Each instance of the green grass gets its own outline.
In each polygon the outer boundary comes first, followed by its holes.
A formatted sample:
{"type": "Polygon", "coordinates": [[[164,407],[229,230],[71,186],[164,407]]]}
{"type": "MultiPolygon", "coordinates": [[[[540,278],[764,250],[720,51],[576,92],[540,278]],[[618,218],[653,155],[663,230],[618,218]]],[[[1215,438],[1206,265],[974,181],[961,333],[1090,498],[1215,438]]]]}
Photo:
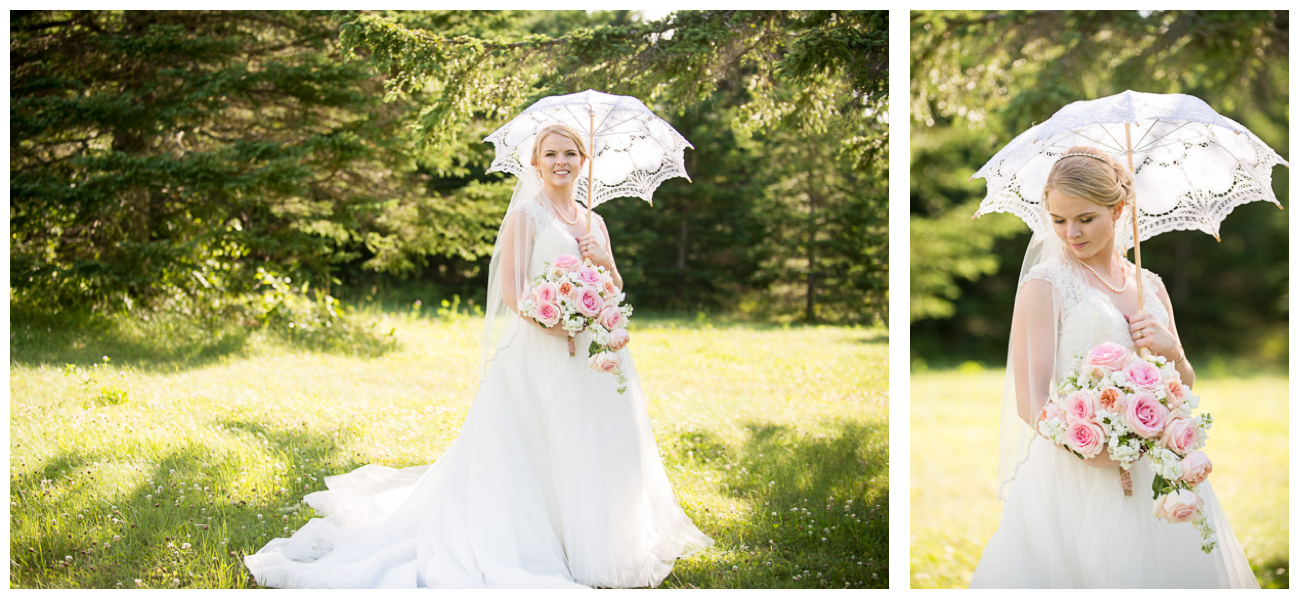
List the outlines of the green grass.
{"type": "MultiPolygon", "coordinates": [[[[997,500],[997,434],[1004,373],[1000,370],[959,369],[951,371],[912,375],[911,386],[911,587],[918,588],[966,587],[984,548],[1001,520],[1002,503],[997,500]]],[[[1206,451],[1214,461],[1213,487],[1263,587],[1288,587],[1288,391],[1286,375],[1257,375],[1242,379],[1198,377],[1197,392],[1202,398],[1200,409],[1215,415],[1206,451]]]]}
{"type": "MultiPolygon", "coordinates": [[[[253,588],[241,557],[303,525],[314,512],[298,502],[305,493],[323,489],[322,478],[374,462],[399,467],[430,463],[453,441],[475,391],[480,326],[473,318],[434,319],[425,314],[364,313],[354,348],[301,342],[235,324],[204,327],[174,319],[83,318],[31,319],[17,313],[11,327],[11,587],[253,588]]],[[[880,328],[750,326],[648,317],[634,319],[633,348],[661,453],[682,508],[716,544],[706,551],[678,562],[665,587],[887,587],[887,335],[880,328]]]]}

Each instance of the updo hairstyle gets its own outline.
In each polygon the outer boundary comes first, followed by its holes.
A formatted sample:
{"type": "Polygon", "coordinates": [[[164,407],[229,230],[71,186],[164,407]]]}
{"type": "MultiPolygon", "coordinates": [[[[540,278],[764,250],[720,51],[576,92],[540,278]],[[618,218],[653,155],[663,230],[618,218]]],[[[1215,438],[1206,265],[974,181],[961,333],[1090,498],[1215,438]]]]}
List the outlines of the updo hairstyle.
{"type": "Polygon", "coordinates": [[[1136,194],[1132,174],[1104,151],[1088,146],[1076,146],[1068,149],[1065,157],[1058,160],[1051,169],[1043,193],[1045,207],[1048,192],[1054,190],[1063,195],[1087,200],[1107,208],[1112,208],[1117,204],[1130,202],[1136,194]]]}
{"type": "Polygon", "coordinates": [[[539,130],[536,135],[532,155],[531,164],[536,165],[540,156],[541,144],[545,138],[552,134],[556,134],[561,135],[573,141],[577,147],[581,157],[587,160],[590,156],[586,144],[580,132],[571,126],[560,123],[556,123],[545,127],[539,130]]]}

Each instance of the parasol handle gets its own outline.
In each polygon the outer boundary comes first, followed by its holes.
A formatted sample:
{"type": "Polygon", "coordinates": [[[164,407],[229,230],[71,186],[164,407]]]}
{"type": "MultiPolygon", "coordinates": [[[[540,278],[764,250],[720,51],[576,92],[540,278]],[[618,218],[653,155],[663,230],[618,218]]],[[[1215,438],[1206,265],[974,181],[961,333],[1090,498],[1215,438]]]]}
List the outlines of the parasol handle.
{"type": "MultiPolygon", "coordinates": [[[[1140,246],[1138,232],[1138,216],[1137,197],[1135,192],[1132,200],[1131,211],[1134,245],[1134,255],[1136,291],[1138,296],[1138,309],[1140,313],[1144,308],[1144,297],[1142,285],[1142,272],[1140,246]]],[[[1126,152],[1128,168],[1135,179],[1135,173],[1133,163],[1133,154],[1131,141],[1130,124],[1125,122],[1126,152]]],[[[1139,349],[1139,355],[1146,357],[1151,353],[1145,348],[1139,349]]],[[[1131,480],[1125,488],[1126,495],[1131,494],[1131,480]]],[[[1125,470],[1122,474],[1128,474],[1125,470]]]]}
{"type": "Polygon", "coordinates": [[[589,154],[588,162],[587,209],[587,224],[586,222],[587,233],[590,234],[591,230],[592,192],[594,162],[594,108],[589,105],[589,114],[590,118],[589,133],[589,146],[588,150],[589,154]]]}

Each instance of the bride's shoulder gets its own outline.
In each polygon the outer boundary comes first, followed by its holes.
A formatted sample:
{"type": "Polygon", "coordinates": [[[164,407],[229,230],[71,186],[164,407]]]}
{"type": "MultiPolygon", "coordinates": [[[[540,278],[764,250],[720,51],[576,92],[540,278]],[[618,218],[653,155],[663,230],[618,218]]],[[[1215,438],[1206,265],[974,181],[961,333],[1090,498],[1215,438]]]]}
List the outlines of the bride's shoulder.
{"type": "Polygon", "coordinates": [[[539,202],[535,199],[527,199],[520,202],[510,210],[512,216],[516,218],[526,218],[535,225],[543,221],[548,216],[539,202]]]}
{"type": "MultiPolygon", "coordinates": [[[[1154,291],[1163,285],[1161,277],[1152,271],[1144,267],[1140,270],[1143,278],[1144,285],[1149,286],[1154,291]]],[[[1128,268],[1136,270],[1136,268],[1132,261],[1126,258],[1124,261],[1128,268]]]]}
{"type": "Polygon", "coordinates": [[[1034,266],[1027,271],[1023,277],[1021,283],[1022,286],[1028,282],[1037,280],[1044,281],[1059,289],[1063,287],[1069,274],[1067,266],[1061,260],[1053,258],[1034,266]]]}

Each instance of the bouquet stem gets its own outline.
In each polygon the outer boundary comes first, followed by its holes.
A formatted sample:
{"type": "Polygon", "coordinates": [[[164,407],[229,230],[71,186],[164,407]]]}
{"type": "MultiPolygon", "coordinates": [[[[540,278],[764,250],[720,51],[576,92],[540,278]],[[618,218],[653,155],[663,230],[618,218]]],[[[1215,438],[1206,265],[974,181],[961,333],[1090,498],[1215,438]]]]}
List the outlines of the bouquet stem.
{"type": "Polygon", "coordinates": [[[1122,467],[1120,469],[1120,482],[1125,496],[1132,496],[1133,488],[1131,474],[1129,470],[1122,467]]]}
{"type": "Polygon", "coordinates": [[[570,357],[574,357],[576,355],[576,351],[574,339],[572,336],[569,336],[567,342],[568,346],[568,350],[570,357]]]}

